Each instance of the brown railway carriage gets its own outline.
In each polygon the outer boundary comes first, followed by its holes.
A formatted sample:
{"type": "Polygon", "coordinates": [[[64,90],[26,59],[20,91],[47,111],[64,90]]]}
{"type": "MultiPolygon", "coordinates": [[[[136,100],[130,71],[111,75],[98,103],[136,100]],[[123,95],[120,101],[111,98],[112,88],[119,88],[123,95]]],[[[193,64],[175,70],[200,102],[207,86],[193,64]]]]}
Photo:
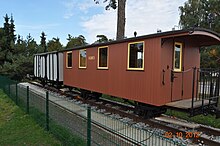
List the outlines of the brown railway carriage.
{"type": "Polygon", "coordinates": [[[158,106],[162,106],[174,101],[192,98],[192,86],[193,67],[199,68],[200,64],[200,48],[203,46],[207,46],[220,44],[220,38],[218,34],[204,29],[194,29],[192,30],[182,30],[166,32],[143,36],[105,43],[89,45],[64,51],[64,85],[75,87],[91,91],[131,100],[150,105],[158,106]]]}

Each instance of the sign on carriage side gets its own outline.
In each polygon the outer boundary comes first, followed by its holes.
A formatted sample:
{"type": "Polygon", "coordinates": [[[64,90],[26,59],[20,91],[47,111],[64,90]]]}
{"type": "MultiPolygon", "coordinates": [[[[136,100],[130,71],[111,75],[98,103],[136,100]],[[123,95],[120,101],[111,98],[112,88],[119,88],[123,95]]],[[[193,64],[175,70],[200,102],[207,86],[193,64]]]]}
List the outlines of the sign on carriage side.
{"type": "Polygon", "coordinates": [[[95,60],[95,56],[88,56],[88,60],[95,60]]]}

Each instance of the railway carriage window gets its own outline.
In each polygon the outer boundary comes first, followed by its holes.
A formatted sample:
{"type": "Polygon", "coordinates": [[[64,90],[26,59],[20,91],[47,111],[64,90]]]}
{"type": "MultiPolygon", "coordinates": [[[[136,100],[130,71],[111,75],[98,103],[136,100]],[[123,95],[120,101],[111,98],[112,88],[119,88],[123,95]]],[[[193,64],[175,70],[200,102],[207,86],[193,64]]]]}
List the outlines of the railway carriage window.
{"type": "Polygon", "coordinates": [[[66,61],[66,67],[68,68],[72,68],[72,50],[71,52],[67,52],[66,61]]]}
{"type": "Polygon", "coordinates": [[[102,47],[98,48],[98,68],[101,69],[108,69],[108,47],[102,47]]]}
{"type": "Polygon", "coordinates": [[[86,68],[86,49],[81,49],[83,50],[79,50],[79,68],[86,68]]]}
{"type": "Polygon", "coordinates": [[[128,48],[128,69],[131,70],[144,70],[144,42],[136,42],[134,43],[129,43],[128,48]]]}
{"type": "Polygon", "coordinates": [[[174,48],[174,71],[181,71],[182,69],[182,43],[175,43],[174,48]]]}

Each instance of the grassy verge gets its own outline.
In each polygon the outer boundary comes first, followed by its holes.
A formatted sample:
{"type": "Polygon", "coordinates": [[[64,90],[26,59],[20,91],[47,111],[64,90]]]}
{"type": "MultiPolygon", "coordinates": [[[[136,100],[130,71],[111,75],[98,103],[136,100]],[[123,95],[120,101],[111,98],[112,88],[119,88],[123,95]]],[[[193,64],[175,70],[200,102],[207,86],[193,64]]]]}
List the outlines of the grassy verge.
{"type": "MultiPolygon", "coordinates": [[[[49,121],[49,125],[50,133],[57,139],[63,144],[61,145],[76,146],[86,146],[86,142],[80,137],[77,135],[72,134],[72,132],[71,131],[67,129],[62,126],[61,126],[51,119],[49,121]]],[[[37,121],[37,122],[41,127],[45,127],[45,114],[41,112],[37,109],[33,107],[30,108],[30,113],[31,117],[37,121]]]]}
{"type": "MultiPolygon", "coordinates": [[[[27,145],[59,145],[78,146],[82,146],[86,145],[86,142],[78,136],[71,133],[71,131],[61,126],[57,123],[51,119],[50,118],[49,125],[50,131],[48,132],[44,131],[46,123],[45,118],[46,117],[44,113],[43,113],[33,106],[30,105],[29,110],[29,115],[27,115],[22,111],[26,111],[26,103],[22,100],[26,100],[22,98],[17,99],[20,101],[18,102],[19,108],[16,106],[15,106],[11,99],[9,99],[0,89],[0,98],[4,99],[10,102],[11,103],[11,107],[15,108],[17,109],[13,111],[17,111],[18,110],[24,114],[24,116],[30,118],[35,124],[37,123],[39,128],[43,130],[43,131],[51,136],[57,141],[58,141],[58,144],[54,143],[32,143],[27,143],[27,145]]],[[[41,139],[34,137],[33,138],[33,139],[37,139],[37,141],[42,141],[41,139]]],[[[21,145],[19,144],[21,143],[15,143],[15,145],[21,145]]],[[[29,135],[27,132],[25,135],[29,135]]],[[[0,109],[0,115],[1,113],[1,108],[0,109]]],[[[12,98],[14,101],[13,95],[12,98]]],[[[1,131],[1,126],[0,125],[0,129],[1,131]]],[[[45,137],[43,134],[42,137],[45,137]]],[[[32,126],[34,125],[30,125],[30,127],[32,126]]],[[[1,145],[1,141],[0,139],[0,143],[1,145]]],[[[44,140],[46,141],[48,142],[48,140],[44,140]]],[[[8,144],[11,145],[11,143],[8,144]]],[[[25,144],[21,144],[22,145],[24,145],[25,144]]],[[[20,116],[22,115],[17,115],[20,116]]],[[[34,130],[29,130],[32,131],[34,130]]],[[[0,121],[1,123],[1,119],[0,121]]]]}
{"type": "Polygon", "coordinates": [[[86,143],[86,141],[85,141],[77,135],[73,135],[70,130],[67,129],[59,125],[52,121],[50,123],[51,127],[50,130],[53,135],[59,140],[61,141],[63,145],[72,146],[84,146],[88,145],[86,143]]]}
{"type": "Polygon", "coordinates": [[[36,123],[33,118],[23,112],[19,107],[14,104],[12,100],[7,97],[3,92],[4,91],[0,90],[0,140],[0,144],[3,145],[56,145],[61,145],[61,142],[56,139],[42,128],[38,125],[36,123]]]}
{"type": "Polygon", "coordinates": [[[220,128],[220,119],[216,119],[215,116],[209,115],[205,116],[203,115],[199,115],[192,117],[188,117],[190,116],[186,113],[181,112],[172,110],[167,110],[166,114],[169,115],[175,116],[175,117],[187,120],[188,121],[194,122],[210,126],[217,128],[220,128]]]}

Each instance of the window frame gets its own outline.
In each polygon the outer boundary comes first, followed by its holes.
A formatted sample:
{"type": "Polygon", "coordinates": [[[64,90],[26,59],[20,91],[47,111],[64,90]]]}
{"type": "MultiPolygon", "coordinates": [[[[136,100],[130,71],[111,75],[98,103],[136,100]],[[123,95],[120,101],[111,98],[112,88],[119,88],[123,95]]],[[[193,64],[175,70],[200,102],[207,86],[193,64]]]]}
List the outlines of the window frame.
{"type": "Polygon", "coordinates": [[[107,46],[101,46],[103,47],[98,47],[98,54],[97,67],[99,69],[108,69],[109,61],[109,47],[107,46]],[[99,58],[100,60],[99,56],[100,50],[101,49],[103,48],[107,48],[107,67],[100,67],[100,63],[99,65],[100,61],[99,58]]]}
{"type": "Polygon", "coordinates": [[[183,59],[182,61],[183,56],[182,58],[183,52],[182,53],[183,49],[183,43],[177,42],[174,43],[173,56],[173,70],[176,72],[181,72],[182,70],[182,63],[183,59]],[[176,53],[175,49],[176,45],[180,45],[180,67],[178,68],[175,67],[175,51],[176,53]]]}
{"type": "Polygon", "coordinates": [[[79,52],[79,68],[84,69],[88,68],[87,67],[87,49],[80,49],[79,52]],[[80,58],[80,51],[82,51],[82,50],[86,51],[86,55],[85,59],[86,57],[85,66],[81,66],[80,63],[81,63],[80,58]]]}
{"type": "Polygon", "coordinates": [[[68,51],[67,53],[66,51],[66,68],[71,69],[73,65],[72,59],[73,59],[72,55],[73,55],[73,52],[72,51],[68,51]],[[71,56],[71,63],[72,61],[71,66],[68,66],[68,55],[71,54],[72,54],[71,56]]]}
{"type": "Polygon", "coordinates": [[[144,71],[144,67],[145,57],[144,58],[145,54],[145,41],[136,41],[138,42],[134,42],[128,43],[128,49],[127,64],[127,70],[131,70],[144,71]],[[133,44],[138,44],[139,43],[143,43],[143,57],[142,68],[131,68],[129,67],[130,61],[130,45],[133,44]]]}

